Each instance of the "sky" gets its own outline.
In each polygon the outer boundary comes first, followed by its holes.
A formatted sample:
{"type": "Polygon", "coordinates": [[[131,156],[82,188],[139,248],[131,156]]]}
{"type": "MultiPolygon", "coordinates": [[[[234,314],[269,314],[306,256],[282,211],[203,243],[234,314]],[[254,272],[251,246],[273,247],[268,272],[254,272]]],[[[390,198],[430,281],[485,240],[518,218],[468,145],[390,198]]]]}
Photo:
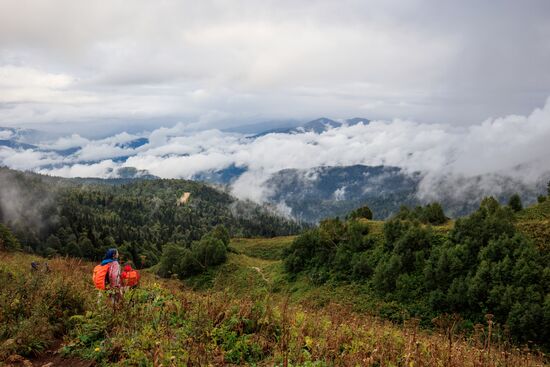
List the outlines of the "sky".
{"type": "Polygon", "coordinates": [[[508,1],[468,0],[459,2],[410,0],[274,1],[173,1],[120,0],[104,1],[70,0],[1,0],[0,5],[0,126],[29,127],[89,137],[104,137],[125,131],[131,133],[179,125],[195,130],[220,129],[265,121],[307,120],[323,116],[334,118],[364,117],[374,120],[392,121],[398,119],[464,129],[482,125],[484,121],[512,115],[529,116],[536,108],[543,108],[550,93],[550,3],[545,0],[508,1]]]}
{"type": "MultiPolygon", "coordinates": [[[[65,177],[117,177],[120,168],[133,167],[164,178],[192,178],[199,173],[237,167],[246,170],[229,188],[236,196],[262,202],[270,195],[266,183],[275,172],[289,168],[304,170],[306,177],[319,166],[380,165],[400,167],[406,173],[420,172],[423,176],[418,195],[428,197],[443,185],[447,192],[463,192],[455,183],[474,177],[511,177],[531,187],[542,187],[550,176],[550,0],[509,1],[469,0],[460,1],[420,0],[263,1],[79,0],[1,0],[0,5],[0,127],[33,128],[46,133],[31,141],[38,147],[10,147],[1,140],[31,139],[26,135],[0,128],[0,165],[65,177]],[[269,134],[253,139],[234,127],[262,123],[271,127],[323,117],[341,120],[360,116],[371,122],[340,126],[321,133],[269,134]],[[130,142],[146,137],[146,144],[132,147],[130,142]]],[[[473,179],[489,193],[499,190],[498,179],[473,179]]]]}

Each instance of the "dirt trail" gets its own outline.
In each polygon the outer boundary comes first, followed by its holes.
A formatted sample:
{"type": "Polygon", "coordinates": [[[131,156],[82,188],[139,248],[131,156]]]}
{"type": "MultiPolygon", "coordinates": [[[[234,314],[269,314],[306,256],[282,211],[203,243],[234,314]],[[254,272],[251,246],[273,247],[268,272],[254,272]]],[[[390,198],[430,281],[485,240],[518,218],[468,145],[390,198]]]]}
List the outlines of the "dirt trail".
{"type": "Polygon", "coordinates": [[[57,351],[62,343],[56,343],[56,347],[28,359],[19,355],[12,355],[6,359],[4,366],[7,367],[91,367],[96,364],[92,361],[88,361],[75,358],[61,356],[57,351]]]}
{"type": "Polygon", "coordinates": [[[269,284],[269,280],[266,278],[264,274],[260,268],[255,266],[251,266],[251,268],[257,271],[265,282],[269,284]]]}

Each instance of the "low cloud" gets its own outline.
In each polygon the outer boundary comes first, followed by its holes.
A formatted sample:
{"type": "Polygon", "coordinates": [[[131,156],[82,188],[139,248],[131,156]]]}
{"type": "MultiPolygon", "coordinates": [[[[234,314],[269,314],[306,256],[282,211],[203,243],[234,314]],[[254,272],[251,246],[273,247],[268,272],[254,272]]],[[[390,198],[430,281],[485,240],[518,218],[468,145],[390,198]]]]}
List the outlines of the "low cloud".
{"type": "MultiPolygon", "coordinates": [[[[313,132],[295,133],[274,133],[255,138],[216,130],[194,131],[182,124],[169,128],[161,128],[139,135],[123,133],[100,140],[89,140],[74,134],[40,146],[59,149],[79,147],[79,151],[66,157],[49,150],[0,148],[0,159],[2,164],[15,169],[30,170],[67,177],[116,177],[118,167],[133,167],[163,178],[191,178],[200,172],[222,170],[232,166],[247,169],[232,185],[232,192],[239,197],[261,202],[269,196],[270,190],[266,183],[273,173],[287,168],[309,170],[313,176],[317,166],[345,166],[359,164],[373,166],[381,165],[401,167],[407,173],[420,172],[425,175],[418,194],[422,197],[436,199],[438,195],[452,186],[450,182],[485,174],[487,178],[478,182],[479,192],[484,194],[497,193],[499,181],[490,177],[508,176],[525,185],[538,185],[550,170],[550,98],[545,105],[526,116],[513,115],[489,120],[469,127],[457,128],[449,124],[427,124],[408,120],[376,121],[331,129],[319,134],[313,132]],[[139,138],[147,138],[149,142],[134,149],[124,144],[139,138]]],[[[461,189],[454,192],[459,195],[461,189]]]]}

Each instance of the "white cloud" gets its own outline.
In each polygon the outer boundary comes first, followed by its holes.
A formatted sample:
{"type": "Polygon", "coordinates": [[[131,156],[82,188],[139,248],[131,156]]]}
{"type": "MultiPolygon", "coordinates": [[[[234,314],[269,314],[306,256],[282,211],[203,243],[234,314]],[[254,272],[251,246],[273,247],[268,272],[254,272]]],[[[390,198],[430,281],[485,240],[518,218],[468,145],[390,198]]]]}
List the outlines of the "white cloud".
{"type": "Polygon", "coordinates": [[[9,130],[0,130],[0,139],[9,139],[13,136],[13,132],[9,130]]]}
{"type": "Polygon", "coordinates": [[[451,2],[412,0],[407,2],[372,0],[317,1],[314,6],[306,1],[263,2],[244,0],[225,2],[164,1],[160,3],[143,0],[96,2],[81,0],[3,0],[0,4],[0,105],[0,124],[14,126],[30,123],[50,125],[73,123],[73,133],[87,130],[99,123],[112,123],[124,128],[146,119],[157,125],[163,120],[193,122],[210,128],[266,119],[291,118],[304,119],[321,115],[346,116],[367,114],[375,119],[396,117],[421,121],[451,121],[467,125],[494,115],[526,113],[545,98],[550,79],[547,69],[550,59],[548,16],[550,12],[549,2],[536,0],[528,3],[505,0],[496,5],[474,1],[451,2]]]}
{"type": "MultiPolygon", "coordinates": [[[[181,123],[172,128],[160,128],[147,135],[151,142],[137,149],[121,148],[118,144],[133,140],[139,136],[125,133],[99,140],[86,140],[77,135],[58,140],[50,146],[67,147],[77,143],[83,148],[77,154],[64,158],[54,154],[28,150],[24,151],[5,148],[0,151],[1,163],[17,169],[32,169],[64,176],[78,176],[111,177],[117,167],[134,167],[164,178],[190,178],[199,172],[221,170],[232,165],[248,169],[233,183],[232,190],[236,196],[262,202],[271,192],[266,182],[274,172],[289,168],[309,170],[313,178],[316,174],[315,168],[322,166],[343,166],[359,164],[374,166],[381,165],[402,167],[406,172],[422,172],[425,176],[420,194],[429,197],[432,189],[442,190],[442,183],[482,174],[492,178],[480,183],[483,192],[499,189],[490,187],[498,184],[498,175],[511,176],[526,184],[536,183],[550,168],[550,146],[550,98],[544,107],[535,110],[527,116],[509,116],[485,121],[477,125],[458,129],[449,124],[425,124],[407,120],[379,121],[331,129],[320,134],[309,132],[297,134],[270,134],[254,139],[238,134],[224,133],[218,130],[193,131],[181,123]],[[111,159],[122,156],[130,156],[125,162],[117,163],[111,159]],[[100,163],[86,164],[82,162],[100,160],[100,163]],[[56,165],[54,169],[43,168],[51,164],[56,165]]],[[[334,195],[340,199],[346,193],[343,188],[334,195]]]]}
{"type": "Polygon", "coordinates": [[[70,136],[64,136],[59,138],[53,142],[49,143],[42,144],[41,147],[49,149],[61,150],[71,148],[77,147],[81,147],[91,142],[89,139],[84,138],[77,134],[73,134],[70,136]]]}
{"type": "Polygon", "coordinates": [[[116,176],[113,172],[118,165],[111,160],[105,160],[98,163],[92,164],[82,164],[66,165],[60,168],[48,169],[40,169],[36,171],[40,173],[63,177],[85,177],[106,178],[110,178],[116,176]]]}
{"type": "Polygon", "coordinates": [[[41,166],[59,162],[60,158],[59,156],[53,153],[46,153],[34,151],[30,149],[28,150],[16,150],[4,147],[0,147],[0,157],[2,160],[2,164],[11,168],[21,170],[33,170],[41,166]]]}

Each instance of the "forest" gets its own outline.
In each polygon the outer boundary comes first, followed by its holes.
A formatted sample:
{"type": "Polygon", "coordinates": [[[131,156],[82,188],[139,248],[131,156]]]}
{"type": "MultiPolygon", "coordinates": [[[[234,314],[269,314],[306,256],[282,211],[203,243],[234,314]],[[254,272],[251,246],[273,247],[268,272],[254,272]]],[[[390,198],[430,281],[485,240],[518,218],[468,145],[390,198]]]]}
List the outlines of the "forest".
{"type": "Polygon", "coordinates": [[[517,216],[521,213],[515,198],[511,200],[511,205],[501,205],[492,197],[483,200],[478,210],[466,217],[457,219],[453,225],[443,223],[449,220],[442,214],[442,209],[437,203],[414,209],[403,208],[377,231],[374,223],[355,215],[345,221],[336,218],[322,221],[318,227],[306,231],[295,239],[291,246],[286,249],[284,262],[287,273],[292,277],[303,275],[317,284],[329,282],[353,282],[366,284],[371,293],[391,306],[386,315],[398,322],[411,317],[420,318],[426,326],[442,315],[452,315],[460,328],[472,331],[476,325],[489,320],[502,327],[501,331],[517,342],[549,346],[550,332],[550,252],[548,247],[537,243],[516,228],[517,216]]]}
{"type": "Polygon", "coordinates": [[[109,247],[118,247],[124,258],[133,262],[138,268],[149,267],[158,263],[165,244],[169,243],[189,247],[193,241],[197,241],[217,226],[223,226],[232,237],[270,237],[297,233],[303,228],[302,224],[282,217],[269,208],[260,206],[251,202],[240,201],[223,191],[199,182],[183,180],[106,180],[62,179],[0,168],[1,189],[0,222],[9,227],[18,241],[18,246],[25,250],[46,256],[65,255],[98,261],[109,247]],[[177,205],[177,201],[184,192],[191,193],[189,202],[184,205],[177,205]]]}

